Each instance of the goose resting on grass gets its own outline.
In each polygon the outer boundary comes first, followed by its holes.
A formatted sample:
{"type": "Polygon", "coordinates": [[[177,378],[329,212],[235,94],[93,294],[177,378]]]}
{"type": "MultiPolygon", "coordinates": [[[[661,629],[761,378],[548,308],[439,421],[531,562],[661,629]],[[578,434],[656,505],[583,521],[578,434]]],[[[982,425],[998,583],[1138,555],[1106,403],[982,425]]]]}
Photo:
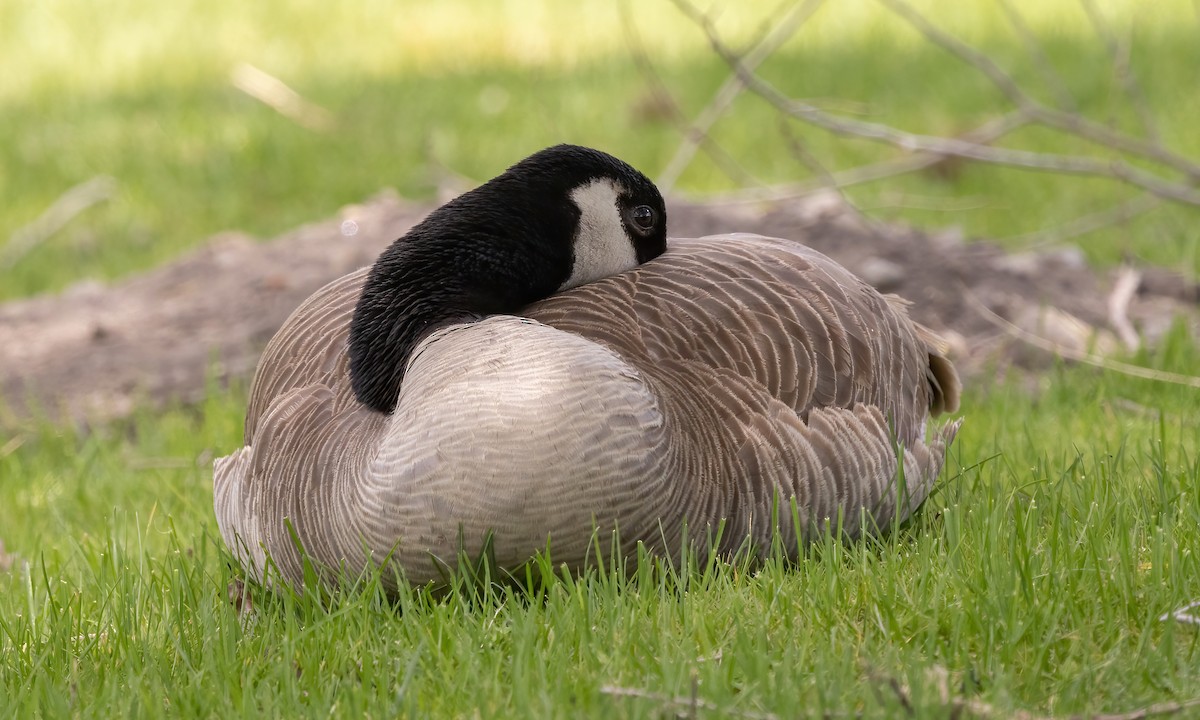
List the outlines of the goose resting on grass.
{"type": "Polygon", "coordinates": [[[666,241],[666,214],[661,194],[645,176],[614,157],[588,148],[562,145],[543,150],[435,211],[384,252],[372,268],[353,272],[317,291],[292,314],[268,345],[254,376],[245,427],[245,447],[215,462],[215,510],[223,538],[251,575],[262,578],[268,555],[283,582],[303,582],[298,542],[328,580],[386,562],[412,584],[439,579],[461,551],[475,557],[490,533],[498,566],[516,568],[549,543],[553,562],[578,568],[615,528],[625,553],[642,541],[652,552],[678,552],[682,531],[702,540],[724,522],[718,552],[732,551],[747,541],[766,548],[777,532],[785,550],[826,530],[829,520],[851,538],[907,517],[929,495],[959,423],[927,429],[929,417],[956,410],[961,385],[936,336],[908,318],[903,300],[880,294],[835,262],[795,241],[741,234],[666,241]]]}

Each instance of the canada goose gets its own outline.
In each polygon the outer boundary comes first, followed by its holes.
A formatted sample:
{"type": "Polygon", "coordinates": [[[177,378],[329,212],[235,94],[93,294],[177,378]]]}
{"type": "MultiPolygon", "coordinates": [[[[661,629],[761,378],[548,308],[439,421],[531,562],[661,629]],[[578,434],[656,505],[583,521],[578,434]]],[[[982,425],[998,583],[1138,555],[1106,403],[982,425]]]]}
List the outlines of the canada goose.
{"type": "Polygon", "coordinates": [[[700,538],[724,521],[722,552],[749,540],[764,547],[777,532],[788,549],[839,519],[848,536],[904,518],[927,497],[959,424],[951,423],[925,436],[928,417],[957,408],[960,382],[933,334],[908,319],[903,300],[880,294],[830,259],[793,241],[745,234],[667,241],[663,198],[646,176],[605,153],[564,144],[536,153],[487,183],[438,209],[383,253],[373,267],[349,274],[317,291],[291,315],[266,348],[253,380],[243,448],[215,463],[215,509],[223,538],[252,574],[261,577],[268,553],[285,582],[303,581],[297,541],[320,568],[353,570],[387,561],[416,584],[438,578],[459,550],[476,554],[490,532],[498,565],[516,567],[550,543],[553,561],[577,567],[586,561],[595,533],[617,530],[625,550],[642,541],[654,552],[677,550],[682,531],[700,538]]]}

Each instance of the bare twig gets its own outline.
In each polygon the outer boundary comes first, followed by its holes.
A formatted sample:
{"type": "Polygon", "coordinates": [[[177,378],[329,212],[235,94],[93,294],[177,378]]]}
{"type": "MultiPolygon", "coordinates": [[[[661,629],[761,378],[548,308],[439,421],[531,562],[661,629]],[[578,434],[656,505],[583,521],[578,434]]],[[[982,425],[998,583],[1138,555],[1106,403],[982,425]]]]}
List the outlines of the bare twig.
{"type": "Polygon", "coordinates": [[[1140,347],[1140,337],[1129,321],[1127,312],[1129,305],[1141,282],[1141,273],[1129,266],[1123,266],[1118,273],[1117,278],[1107,300],[1108,319],[1111,326],[1128,350],[1135,351],[1140,347]]]}
{"type": "Polygon", "coordinates": [[[1079,0],[1097,33],[1113,61],[1114,73],[1138,115],[1144,130],[1151,140],[1157,142],[1161,139],[1157,126],[1139,82],[1132,69],[1131,56],[1132,41],[1122,43],[1115,35],[1102,13],[1092,0],[1079,0]]]}
{"type": "MultiPolygon", "coordinates": [[[[905,154],[888,160],[831,173],[828,178],[818,178],[797,183],[760,188],[746,189],[706,198],[707,201],[724,204],[752,203],[796,198],[832,188],[840,189],[920,170],[942,161],[946,156],[932,153],[905,154]]],[[[1018,110],[987,122],[962,136],[966,140],[980,144],[988,144],[1027,124],[1028,120],[1024,113],[1018,110]]]]}
{"type": "MultiPolygon", "coordinates": [[[[701,140],[706,137],[714,124],[728,109],[746,85],[736,72],[725,80],[712,99],[688,127],[680,144],[667,166],[656,180],[656,184],[666,192],[670,190],[690,163],[701,140]]],[[[791,7],[781,20],[769,26],[770,30],[754,42],[750,50],[743,55],[743,63],[751,70],[755,69],[789,39],[819,8],[825,0],[807,0],[791,7]]]]}
{"type": "Polygon", "coordinates": [[[1141,720],[1152,717],[1177,714],[1192,708],[1200,707],[1200,698],[1193,698],[1185,701],[1160,703],[1124,713],[1117,713],[1099,714],[1091,716],[1091,720],[1141,720]]]}
{"type": "MultiPolygon", "coordinates": [[[[978,698],[954,697],[950,691],[948,671],[936,665],[928,671],[929,678],[937,690],[942,707],[951,710],[951,717],[959,717],[963,714],[981,718],[1008,718],[1012,720],[1055,720],[1054,716],[1038,714],[1020,710],[1002,710],[978,698]]],[[[696,697],[694,684],[692,697],[672,696],[642,689],[608,685],[601,688],[600,693],[608,696],[637,698],[657,702],[665,709],[689,713],[689,717],[696,717],[699,710],[716,711],[718,707],[713,703],[696,697]]],[[[1159,703],[1123,713],[1105,713],[1071,716],[1073,720],[1143,720],[1147,718],[1177,714],[1200,706],[1200,697],[1182,701],[1159,703]]],[[[908,685],[894,678],[883,676],[872,676],[872,680],[886,684],[909,716],[916,716],[916,709],[911,700],[911,691],[908,685]]],[[[757,720],[775,720],[781,716],[770,713],[719,708],[723,716],[757,720]]],[[[840,717],[846,714],[826,711],[823,717],[840,717]]]]}
{"type": "MultiPolygon", "coordinates": [[[[668,111],[671,121],[684,137],[684,141],[701,148],[724,174],[737,184],[760,187],[764,185],[743,167],[708,134],[708,128],[690,124],[675,98],[650,59],[636,25],[629,17],[629,0],[622,0],[618,5],[619,16],[636,65],[649,82],[656,101],[668,111]]],[[[659,186],[663,193],[667,193],[671,185],[663,185],[660,181],[659,186]]]]}
{"type": "Polygon", "coordinates": [[[789,126],[787,118],[781,118],[780,131],[786,145],[791,154],[814,175],[823,187],[831,189],[838,194],[845,205],[859,214],[862,218],[867,219],[842,186],[838,185],[836,180],[830,172],[805,146],[802,140],[794,134],[789,126]]]}
{"type": "Polygon", "coordinates": [[[1159,621],[1173,620],[1185,624],[1200,626],[1200,616],[1193,611],[1200,609],[1200,601],[1194,601],[1180,608],[1160,616],[1159,621]]]}
{"type": "Polygon", "coordinates": [[[28,436],[21,434],[16,434],[2,446],[0,446],[0,459],[7,457],[23,446],[28,439],[28,436]]]}
{"type": "Polygon", "coordinates": [[[1055,243],[1126,222],[1162,205],[1163,199],[1148,193],[1143,193],[1133,199],[1098,212],[1087,214],[1056,227],[1010,237],[1012,241],[1034,247],[1055,243]]]}
{"type": "Polygon", "coordinates": [[[61,230],[71,220],[92,206],[112,198],[117,192],[118,182],[108,175],[100,175],[74,186],[61,195],[35,220],[14,232],[9,241],[0,251],[0,267],[11,268],[31,250],[61,230]]]}
{"type": "MultiPolygon", "coordinates": [[[[904,0],[877,0],[904,19],[925,37],[982,73],[1016,106],[1029,112],[1039,123],[1071,133],[1106,147],[1153,160],[1185,174],[1193,184],[1200,183],[1200,165],[1170,151],[1156,141],[1143,140],[1112,129],[1076,114],[1052,109],[1036,101],[1021,89],[1017,83],[990,58],[936,27],[904,0]]],[[[1120,171],[1117,176],[1135,184],[1139,182],[1122,177],[1125,171],[1120,171]]]]}
{"type": "Polygon", "coordinates": [[[1021,341],[1061,357],[1094,366],[1106,370],[1139,378],[1196,388],[1200,388],[1200,377],[1151,369],[1114,360],[1090,353],[1063,346],[1020,327],[997,314],[989,308],[967,286],[960,286],[960,291],[968,301],[984,319],[1021,341]]]}
{"type": "MultiPolygon", "coordinates": [[[[1040,153],[1020,150],[996,148],[966,141],[910,133],[885,125],[836,116],[805,102],[787,97],[772,85],[745,68],[740,59],[720,40],[710,19],[687,0],[671,1],[706,31],[713,49],[743,78],[747,87],[782,112],[840,135],[855,136],[886,143],[908,150],[936,153],[1025,169],[1110,178],[1140,187],[1156,195],[1187,204],[1200,206],[1200,192],[1186,185],[1169,180],[1119,160],[1106,161],[1091,157],[1040,153]]],[[[1037,114],[1039,120],[1045,122],[1044,114],[1051,111],[1030,101],[1031,105],[1026,109],[1037,114]]],[[[908,7],[895,0],[879,0],[886,3],[908,7]]],[[[1141,141],[1130,139],[1119,142],[1147,145],[1141,141]]],[[[1167,154],[1185,164],[1186,160],[1167,154]]],[[[990,60],[984,58],[985,62],[994,67],[990,60]]]]}
{"type": "Polygon", "coordinates": [[[1060,75],[1055,69],[1047,56],[1040,42],[1025,22],[1023,17],[1011,0],[1000,0],[1000,6],[1024,43],[1030,55],[1039,69],[1047,86],[1056,94],[1059,107],[1069,111],[1077,111],[1077,105],[1073,96],[1060,75]]]}
{"type": "Polygon", "coordinates": [[[872,682],[871,687],[878,701],[883,705],[884,697],[880,686],[885,684],[899,702],[907,717],[915,717],[916,711],[910,699],[910,692],[908,686],[892,676],[869,671],[868,676],[872,682]]]}
{"type": "Polygon", "coordinates": [[[877,201],[859,207],[870,210],[891,209],[913,209],[934,212],[959,213],[991,207],[993,203],[985,198],[977,196],[967,196],[941,197],[898,192],[891,192],[885,191],[877,201]]]}
{"type": "MultiPolygon", "coordinates": [[[[934,685],[944,707],[951,708],[951,717],[958,717],[964,713],[979,718],[991,718],[1000,717],[1012,720],[1055,720],[1054,716],[1038,714],[1020,710],[1009,711],[1000,709],[978,698],[952,697],[949,685],[949,673],[942,666],[934,666],[927,671],[928,678],[934,685]]],[[[1176,714],[1195,707],[1200,707],[1200,697],[1184,701],[1160,703],[1122,713],[1102,713],[1087,715],[1073,715],[1071,720],[1143,720],[1152,717],[1176,714]]],[[[911,708],[909,686],[892,678],[885,678],[893,691],[906,709],[911,708]]]]}
{"type": "Polygon", "coordinates": [[[720,708],[714,703],[697,697],[673,696],[637,688],[607,685],[600,688],[601,694],[617,697],[629,697],[649,700],[659,703],[665,708],[695,712],[699,710],[714,711],[719,709],[724,716],[740,718],[747,720],[778,720],[779,716],[770,713],[720,708]]]}
{"type": "Polygon", "coordinates": [[[231,74],[231,83],[241,91],[265,104],[289,119],[310,130],[321,131],[329,129],[333,124],[333,117],[329,111],[307,100],[281,80],[252,65],[243,63],[234,68],[231,74]]]}

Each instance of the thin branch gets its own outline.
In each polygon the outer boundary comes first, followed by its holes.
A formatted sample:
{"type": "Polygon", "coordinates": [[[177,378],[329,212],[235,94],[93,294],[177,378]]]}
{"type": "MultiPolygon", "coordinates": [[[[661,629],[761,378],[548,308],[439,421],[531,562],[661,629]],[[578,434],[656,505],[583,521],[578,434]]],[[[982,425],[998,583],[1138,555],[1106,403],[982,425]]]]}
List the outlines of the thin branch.
{"type": "Polygon", "coordinates": [[[1036,36],[1025,22],[1023,17],[1014,5],[1012,0],[1000,0],[1000,6],[1005,13],[1010,23],[1021,38],[1034,62],[1041,73],[1046,84],[1057,96],[1059,106],[1065,110],[1076,112],[1078,108],[1073,96],[1060,75],[1054,68],[1044,50],[1043,46],[1036,36]]]}
{"type": "MultiPolygon", "coordinates": [[[[1010,720],[1054,720],[1054,716],[1043,715],[1021,710],[1003,711],[988,703],[977,698],[964,698],[952,697],[949,686],[949,673],[942,666],[934,666],[927,671],[927,675],[936,688],[943,706],[951,709],[951,717],[958,717],[964,712],[972,716],[983,718],[1006,718],[1010,720]]],[[[1160,703],[1122,713],[1102,713],[1087,715],[1073,715],[1071,720],[1144,720],[1151,717],[1178,714],[1194,707],[1200,707],[1200,698],[1193,698],[1185,701],[1160,703]]],[[[908,698],[911,691],[908,686],[893,679],[888,683],[904,707],[910,707],[908,698]]]]}
{"type": "MultiPolygon", "coordinates": [[[[629,16],[629,0],[622,0],[618,4],[618,11],[634,61],[642,75],[648,79],[655,98],[667,111],[674,126],[684,136],[685,140],[704,150],[722,172],[736,184],[744,186],[749,185],[760,187],[764,184],[743,167],[708,134],[708,129],[690,125],[687,118],[650,59],[636,25],[629,16]]],[[[660,182],[659,186],[663,193],[667,193],[670,186],[664,186],[660,182]]]]}
{"type": "MultiPolygon", "coordinates": [[[[743,78],[747,87],[781,111],[840,135],[860,137],[889,144],[911,151],[922,151],[961,157],[996,164],[1025,169],[1110,178],[1140,187],[1161,197],[1200,207],[1200,193],[1188,186],[1168,180],[1118,160],[1104,161],[1090,157],[1049,154],[984,146],[966,141],[909,133],[883,124],[860,121],[833,115],[805,102],[788,98],[773,86],[745,68],[738,56],[730,51],[719,38],[710,20],[686,0],[671,1],[705,29],[714,50],[743,78]]],[[[879,0],[890,3],[896,0],[879,0]]]]}
{"type": "MultiPolygon", "coordinates": [[[[881,686],[886,686],[897,699],[906,717],[916,717],[916,711],[911,701],[909,687],[905,684],[900,682],[897,678],[872,671],[868,671],[867,676],[871,681],[871,688],[878,702],[883,705],[885,701],[881,686]]],[[[944,705],[948,702],[948,698],[942,700],[944,705]]]]}
{"type": "MultiPolygon", "coordinates": [[[[21,434],[16,434],[2,446],[0,446],[0,460],[14,453],[28,441],[28,436],[21,434]]],[[[1,549],[3,544],[0,544],[1,549]]]]}
{"type": "Polygon", "coordinates": [[[983,74],[1015,105],[1031,113],[1038,122],[1057,129],[1069,132],[1106,147],[1153,160],[1187,175],[1193,184],[1200,183],[1200,165],[1170,151],[1156,141],[1148,141],[1119,132],[1074,113],[1058,111],[1041,104],[1024,92],[1010,76],[985,55],[936,27],[904,0],[877,0],[904,19],[925,37],[983,74]]]}
{"type": "MultiPolygon", "coordinates": [[[[667,192],[672,188],[692,160],[701,139],[706,137],[714,124],[722,117],[746,85],[736,72],[726,79],[709,103],[689,125],[680,144],[667,166],[656,180],[656,185],[667,192]]],[[[773,28],[751,44],[750,50],[742,56],[744,64],[752,70],[756,68],[797,32],[802,25],[818,10],[825,0],[807,0],[801,4],[794,4],[781,21],[768,27],[773,28]]]]}
{"type": "Polygon", "coordinates": [[[1131,52],[1132,41],[1122,43],[1116,36],[1099,9],[1092,0],[1079,0],[1091,23],[1104,44],[1113,62],[1114,72],[1123,89],[1133,106],[1148,137],[1155,142],[1160,142],[1160,134],[1142,89],[1132,69],[1131,52]]]}
{"type": "Polygon", "coordinates": [[[1185,624],[1200,626],[1200,616],[1193,612],[1200,608],[1200,601],[1195,601],[1168,613],[1163,614],[1159,619],[1161,621],[1173,620],[1185,624]]]}
{"type": "Polygon", "coordinates": [[[831,189],[839,195],[842,201],[848,207],[866,217],[853,202],[842,186],[838,185],[836,180],[830,172],[805,146],[802,140],[794,134],[788,124],[787,118],[780,118],[780,131],[786,146],[791,154],[814,175],[823,187],[831,189]]]}
{"type": "Polygon", "coordinates": [[[1136,351],[1140,346],[1140,337],[1129,320],[1127,312],[1130,303],[1141,283],[1141,273],[1129,266],[1123,266],[1118,272],[1116,280],[1107,300],[1108,319],[1109,323],[1129,351],[1136,351]]]}
{"type": "Polygon", "coordinates": [[[666,708],[693,711],[698,710],[715,711],[719,710],[724,716],[742,718],[746,720],[778,720],[779,716],[771,713],[737,710],[726,708],[719,708],[716,704],[695,696],[672,696],[642,689],[607,685],[600,688],[601,694],[617,697],[629,697],[650,700],[659,703],[666,708]]]}
{"type": "MultiPolygon", "coordinates": [[[[932,153],[913,153],[870,164],[834,172],[827,179],[821,178],[763,188],[744,189],[705,198],[706,202],[726,204],[752,203],[792,199],[832,188],[839,189],[897,176],[932,166],[944,160],[944,155],[932,153]]],[[[961,139],[984,145],[988,144],[1028,124],[1029,119],[1022,111],[1018,110],[994,119],[962,135],[961,139]]]]}
{"type": "Polygon", "coordinates": [[[1092,715],[1091,720],[1143,720],[1151,717],[1177,714],[1192,708],[1200,707],[1200,698],[1193,698],[1185,701],[1160,703],[1128,712],[1092,715]]]}
{"type": "Polygon", "coordinates": [[[1003,330],[1016,339],[1060,357],[1094,366],[1104,370],[1139,378],[1200,389],[1200,377],[1157,370],[1110,359],[1102,356],[1066,347],[1024,329],[997,314],[983,303],[970,288],[962,284],[959,291],[986,321],[1003,330]]]}
{"type": "Polygon", "coordinates": [[[32,222],[16,230],[7,244],[0,248],[0,267],[11,268],[38,245],[56,234],[74,218],[91,207],[112,198],[117,192],[118,182],[108,175],[100,175],[74,186],[62,194],[40,215],[32,222]]]}
{"type": "Polygon", "coordinates": [[[333,116],[328,110],[306,99],[278,78],[254,66],[244,63],[234,68],[229,77],[233,85],[246,94],[270,107],[283,116],[310,130],[322,132],[333,126],[333,116]]]}
{"type": "Polygon", "coordinates": [[[992,202],[982,196],[959,196],[943,197],[922,195],[897,191],[885,191],[877,200],[861,207],[871,210],[892,209],[912,209],[932,212],[961,213],[968,211],[985,209],[994,206],[992,202]]]}
{"type": "MultiPolygon", "coordinates": [[[[607,696],[644,699],[659,703],[661,707],[679,712],[685,711],[694,718],[700,710],[721,712],[724,716],[754,720],[777,720],[780,716],[771,713],[721,708],[709,701],[697,697],[697,688],[694,682],[691,696],[673,696],[637,688],[607,685],[600,688],[600,693],[607,696]]],[[[929,669],[930,680],[936,685],[942,707],[951,710],[951,717],[958,717],[964,712],[980,718],[1009,718],[1013,720],[1054,720],[1054,716],[1037,714],[1022,710],[1004,711],[980,699],[953,697],[949,688],[949,673],[939,666],[929,669]]],[[[1075,720],[1143,720],[1153,717],[1177,714],[1200,706],[1200,697],[1183,701],[1159,703],[1123,713],[1106,713],[1071,716],[1075,720]]],[[[883,677],[871,677],[877,683],[885,683],[909,716],[915,716],[916,712],[908,685],[893,678],[883,677]]],[[[822,714],[827,718],[844,716],[848,714],[827,711],[822,714]]]]}

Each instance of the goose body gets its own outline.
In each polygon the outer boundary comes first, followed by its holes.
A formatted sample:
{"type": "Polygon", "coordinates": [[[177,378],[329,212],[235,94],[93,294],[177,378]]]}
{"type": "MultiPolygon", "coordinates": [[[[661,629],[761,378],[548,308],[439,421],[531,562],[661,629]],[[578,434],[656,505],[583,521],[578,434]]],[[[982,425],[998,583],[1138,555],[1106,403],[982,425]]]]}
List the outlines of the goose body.
{"type": "Polygon", "coordinates": [[[929,495],[958,424],[927,430],[930,416],[957,408],[959,379],[931,333],[908,319],[902,300],[880,294],[830,259],[794,241],[748,234],[670,240],[665,254],[552,295],[512,312],[435,323],[411,346],[390,410],[373,407],[354,386],[352,331],[380,266],[351,273],[318,291],[293,313],[267,347],[253,381],[243,448],[215,464],[215,502],[218,524],[227,543],[251,573],[261,576],[268,554],[285,581],[300,582],[304,568],[291,533],[320,567],[356,569],[387,561],[415,583],[437,579],[459,550],[476,554],[490,534],[498,565],[513,568],[550,544],[555,562],[580,567],[593,547],[594,533],[616,530],[626,551],[643,541],[654,552],[677,551],[683,530],[700,539],[723,523],[722,551],[749,541],[765,547],[777,534],[789,550],[834,521],[850,536],[906,517],[929,495]]]}

